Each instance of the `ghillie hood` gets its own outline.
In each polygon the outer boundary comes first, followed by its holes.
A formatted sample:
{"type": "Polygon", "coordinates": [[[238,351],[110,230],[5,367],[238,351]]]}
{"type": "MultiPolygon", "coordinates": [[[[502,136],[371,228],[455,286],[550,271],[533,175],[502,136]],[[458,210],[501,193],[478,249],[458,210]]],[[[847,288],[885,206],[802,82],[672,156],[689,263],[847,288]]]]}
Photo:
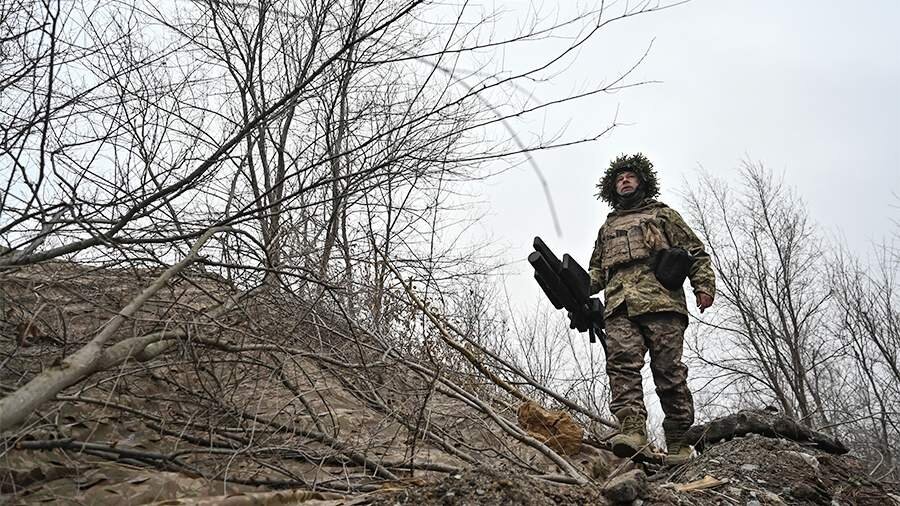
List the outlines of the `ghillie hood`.
{"type": "Polygon", "coordinates": [[[656,172],[648,158],[641,153],[631,155],[620,155],[611,162],[602,179],[597,185],[598,190],[597,197],[615,207],[619,199],[615,189],[615,179],[618,174],[625,171],[634,172],[640,179],[640,187],[644,192],[644,198],[654,199],[659,193],[659,189],[656,172]]]}

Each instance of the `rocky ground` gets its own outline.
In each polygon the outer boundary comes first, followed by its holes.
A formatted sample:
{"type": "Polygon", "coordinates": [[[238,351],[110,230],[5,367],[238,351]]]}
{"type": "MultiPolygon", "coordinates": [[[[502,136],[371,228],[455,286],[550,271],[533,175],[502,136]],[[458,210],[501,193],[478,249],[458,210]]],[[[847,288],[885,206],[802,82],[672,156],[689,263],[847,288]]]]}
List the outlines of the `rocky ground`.
{"type": "Polygon", "coordinates": [[[577,486],[556,484],[532,478],[517,476],[497,470],[479,468],[451,475],[442,479],[416,486],[371,495],[371,499],[367,504],[380,506],[403,505],[464,505],[487,504],[519,504],[529,506],[551,506],[561,504],[595,504],[603,500],[601,490],[594,486],[577,486]]]}
{"type": "Polygon", "coordinates": [[[426,484],[373,495],[368,504],[383,506],[398,504],[443,505],[511,504],[533,505],[576,504],[603,504],[684,505],[699,506],[736,504],[752,506],[771,505],[900,505],[900,490],[896,485],[873,480],[854,456],[834,455],[787,440],[750,435],[712,445],[691,463],[676,468],[640,469],[628,471],[599,483],[583,486],[557,485],[489,470],[473,470],[426,484]]]}

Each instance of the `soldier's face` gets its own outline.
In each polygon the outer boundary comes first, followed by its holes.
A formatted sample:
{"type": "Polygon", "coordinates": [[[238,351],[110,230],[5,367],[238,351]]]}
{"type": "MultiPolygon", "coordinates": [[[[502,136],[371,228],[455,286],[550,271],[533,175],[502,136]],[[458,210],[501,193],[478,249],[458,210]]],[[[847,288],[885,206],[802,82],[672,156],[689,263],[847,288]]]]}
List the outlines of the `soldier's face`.
{"type": "Polygon", "coordinates": [[[633,172],[629,171],[625,171],[617,175],[615,182],[615,186],[616,192],[620,195],[625,195],[634,192],[639,185],[639,177],[633,172]]]}

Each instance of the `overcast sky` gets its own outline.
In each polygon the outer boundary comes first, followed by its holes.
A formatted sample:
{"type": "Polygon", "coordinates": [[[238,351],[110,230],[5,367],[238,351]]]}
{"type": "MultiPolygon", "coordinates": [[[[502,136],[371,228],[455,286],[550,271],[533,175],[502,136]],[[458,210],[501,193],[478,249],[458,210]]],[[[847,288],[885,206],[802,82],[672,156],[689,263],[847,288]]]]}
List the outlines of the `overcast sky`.
{"type": "MultiPolygon", "coordinates": [[[[645,152],[656,165],[663,188],[661,200],[680,208],[678,189],[696,180],[698,167],[733,180],[742,160],[758,161],[785,175],[787,183],[796,189],[825,235],[842,235],[861,252],[893,230],[900,215],[900,32],[900,2],[895,0],[848,2],[800,0],[695,0],[685,5],[615,23],[579,52],[568,69],[550,83],[536,87],[536,98],[546,101],[565,93],[583,91],[612,78],[635,61],[653,41],[649,55],[632,79],[662,81],[553,111],[516,127],[528,139],[566,125],[566,133],[575,138],[609,124],[617,110],[620,126],[600,142],[534,154],[549,182],[564,236],[556,235],[537,179],[525,164],[490,180],[482,195],[488,214],[481,224],[483,232],[503,247],[520,275],[507,282],[513,298],[532,302],[537,291],[525,261],[533,235],[541,235],[558,253],[569,252],[585,266],[597,231],[609,209],[593,197],[596,183],[611,158],[621,153],[645,152]]],[[[511,1],[494,3],[505,11],[503,23],[516,23],[535,2],[511,1]]],[[[513,67],[541,54],[539,45],[504,53],[504,64],[513,67]]],[[[546,2],[543,12],[554,13],[556,2],[546,2]]]]}

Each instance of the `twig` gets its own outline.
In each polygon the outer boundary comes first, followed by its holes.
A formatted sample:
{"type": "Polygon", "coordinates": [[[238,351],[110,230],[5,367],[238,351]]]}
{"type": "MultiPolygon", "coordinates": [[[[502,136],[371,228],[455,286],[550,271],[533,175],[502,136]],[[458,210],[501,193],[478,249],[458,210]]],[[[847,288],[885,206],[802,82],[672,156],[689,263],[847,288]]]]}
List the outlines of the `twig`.
{"type": "Polygon", "coordinates": [[[415,305],[426,314],[429,319],[438,331],[443,341],[464,356],[478,371],[519,400],[523,402],[531,401],[531,399],[517,389],[485,367],[483,363],[479,360],[468,350],[453,339],[443,326],[441,321],[419,298],[415,292],[402,278],[400,274],[389,260],[385,256],[384,261],[387,266],[396,277],[415,305]]]}

